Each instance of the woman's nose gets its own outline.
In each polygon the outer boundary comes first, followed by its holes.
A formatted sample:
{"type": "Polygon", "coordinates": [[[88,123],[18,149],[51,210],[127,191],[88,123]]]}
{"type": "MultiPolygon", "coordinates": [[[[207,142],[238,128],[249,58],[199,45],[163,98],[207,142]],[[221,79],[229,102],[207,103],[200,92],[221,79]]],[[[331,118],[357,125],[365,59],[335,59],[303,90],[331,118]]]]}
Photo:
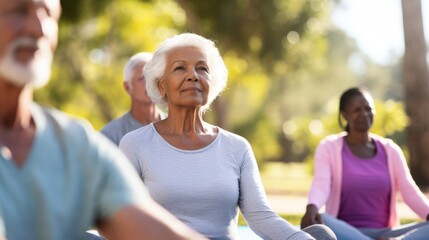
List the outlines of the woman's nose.
{"type": "Polygon", "coordinates": [[[190,69],[189,74],[187,78],[187,81],[198,81],[199,79],[198,75],[195,70],[191,70],[190,69]]]}

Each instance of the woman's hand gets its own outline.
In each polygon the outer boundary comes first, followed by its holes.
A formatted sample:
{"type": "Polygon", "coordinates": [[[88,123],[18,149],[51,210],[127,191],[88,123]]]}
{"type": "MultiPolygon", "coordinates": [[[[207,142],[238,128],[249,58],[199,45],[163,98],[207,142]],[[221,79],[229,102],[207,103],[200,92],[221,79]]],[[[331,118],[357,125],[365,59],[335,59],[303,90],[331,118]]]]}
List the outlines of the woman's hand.
{"type": "Polygon", "coordinates": [[[308,204],[306,208],[306,212],[302,218],[301,221],[301,229],[302,229],[311,225],[316,224],[323,224],[322,218],[321,217],[316,206],[313,204],[308,204]]]}

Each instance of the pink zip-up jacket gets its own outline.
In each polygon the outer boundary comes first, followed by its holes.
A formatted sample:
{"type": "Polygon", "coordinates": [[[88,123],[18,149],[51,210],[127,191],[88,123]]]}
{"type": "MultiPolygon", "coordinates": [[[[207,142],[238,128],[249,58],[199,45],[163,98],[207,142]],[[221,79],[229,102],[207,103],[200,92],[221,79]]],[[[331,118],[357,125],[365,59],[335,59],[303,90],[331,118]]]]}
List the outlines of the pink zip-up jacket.
{"type": "MultiPolygon", "coordinates": [[[[325,206],[325,212],[335,217],[338,215],[340,204],[340,195],[342,180],[342,148],[344,140],[345,132],[339,134],[331,135],[322,140],[317,148],[315,155],[314,177],[308,197],[308,203],[316,205],[318,209],[325,206]]],[[[417,215],[424,220],[429,212],[429,201],[416,185],[410,173],[402,151],[399,146],[391,140],[371,133],[370,137],[379,141],[384,147],[386,152],[392,192],[390,202],[390,215],[387,227],[392,227],[400,224],[396,209],[396,193],[400,192],[404,201],[417,215]]]]}

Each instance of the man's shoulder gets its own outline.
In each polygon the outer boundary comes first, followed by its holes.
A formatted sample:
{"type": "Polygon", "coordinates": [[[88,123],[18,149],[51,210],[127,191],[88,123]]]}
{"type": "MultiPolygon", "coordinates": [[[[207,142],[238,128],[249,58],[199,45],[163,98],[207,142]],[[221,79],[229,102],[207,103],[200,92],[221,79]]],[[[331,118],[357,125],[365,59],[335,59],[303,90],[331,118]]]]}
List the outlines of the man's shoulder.
{"type": "Polygon", "coordinates": [[[105,125],[100,131],[100,132],[105,133],[111,132],[112,131],[116,131],[122,127],[126,122],[129,117],[129,115],[130,114],[126,113],[121,116],[117,118],[112,120],[105,125]]]}
{"type": "Polygon", "coordinates": [[[93,145],[97,145],[104,143],[104,138],[93,128],[91,123],[84,119],[70,115],[57,109],[49,107],[39,106],[36,115],[42,115],[46,119],[43,120],[45,127],[41,127],[44,129],[50,128],[54,131],[57,138],[61,145],[66,146],[71,149],[77,150],[78,149],[86,149],[93,145]]]}
{"type": "Polygon", "coordinates": [[[59,127],[63,130],[70,129],[68,128],[73,128],[75,129],[76,127],[81,128],[92,129],[92,126],[87,120],[73,116],[69,114],[54,108],[50,107],[42,106],[38,106],[40,110],[40,112],[44,115],[47,120],[54,124],[54,127],[59,127]]]}
{"type": "Polygon", "coordinates": [[[41,107],[44,114],[51,127],[54,129],[57,139],[62,147],[68,152],[70,151],[75,153],[83,151],[87,154],[96,154],[96,152],[102,153],[99,158],[106,158],[115,157],[119,151],[110,141],[95,130],[87,120],[78,118],[53,108],[47,108],[41,107]]]}
{"type": "Polygon", "coordinates": [[[111,141],[117,145],[119,145],[119,143],[123,136],[134,129],[129,112],[127,112],[121,116],[107,123],[100,131],[103,135],[110,139],[111,141]]]}

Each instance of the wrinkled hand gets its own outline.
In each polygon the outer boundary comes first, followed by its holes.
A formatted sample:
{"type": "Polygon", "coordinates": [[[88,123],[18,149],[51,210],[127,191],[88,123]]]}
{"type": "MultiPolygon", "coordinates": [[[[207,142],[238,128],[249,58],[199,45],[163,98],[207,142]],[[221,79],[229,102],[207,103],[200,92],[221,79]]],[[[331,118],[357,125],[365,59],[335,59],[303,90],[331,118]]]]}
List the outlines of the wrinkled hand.
{"type": "Polygon", "coordinates": [[[307,204],[306,212],[302,218],[301,221],[301,229],[302,229],[311,225],[316,224],[323,224],[323,222],[321,216],[318,212],[318,211],[317,207],[313,204],[309,204],[308,206],[307,204]]]}

